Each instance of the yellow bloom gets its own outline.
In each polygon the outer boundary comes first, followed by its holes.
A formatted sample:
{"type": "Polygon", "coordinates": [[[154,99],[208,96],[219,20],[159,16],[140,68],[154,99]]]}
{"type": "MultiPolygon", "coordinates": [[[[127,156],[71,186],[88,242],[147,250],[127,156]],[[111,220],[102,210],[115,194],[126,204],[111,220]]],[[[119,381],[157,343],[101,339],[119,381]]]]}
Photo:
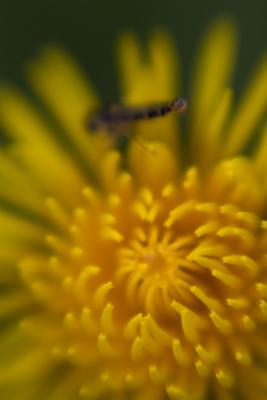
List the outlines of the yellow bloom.
{"type": "MultiPolygon", "coordinates": [[[[150,154],[131,139],[126,154],[120,154],[109,137],[104,134],[91,135],[85,128],[85,118],[98,102],[86,80],[70,56],[58,50],[48,49],[29,68],[30,83],[42,102],[33,104],[15,89],[3,86],[0,91],[0,121],[11,139],[0,151],[0,227],[1,293],[0,376],[1,398],[26,400],[91,399],[251,399],[265,399],[267,394],[267,231],[266,210],[267,190],[267,125],[256,138],[255,132],[262,128],[267,96],[267,58],[260,63],[246,92],[236,107],[232,106],[232,92],[229,85],[235,51],[235,33],[231,24],[224,20],[214,25],[203,44],[192,83],[186,128],[177,128],[175,116],[138,123],[135,133],[155,151],[150,154]]],[[[122,39],[119,53],[124,101],[131,104],[172,99],[179,93],[176,80],[178,71],[171,43],[162,33],[151,38],[148,56],[145,62],[136,42],[130,35],[122,39]]]]}

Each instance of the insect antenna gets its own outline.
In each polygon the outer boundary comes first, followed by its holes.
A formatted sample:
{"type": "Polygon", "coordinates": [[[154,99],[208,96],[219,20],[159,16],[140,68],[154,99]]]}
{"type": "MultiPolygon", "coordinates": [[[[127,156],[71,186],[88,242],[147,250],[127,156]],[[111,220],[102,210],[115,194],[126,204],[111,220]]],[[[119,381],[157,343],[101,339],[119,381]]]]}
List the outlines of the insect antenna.
{"type": "Polygon", "coordinates": [[[153,155],[157,154],[156,153],[155,150],[151,150],[148,146],[147,147],[145,143],[136,137],[132,137],[134,138],[131,140],[133,140],[147,152],[153,155]]]}

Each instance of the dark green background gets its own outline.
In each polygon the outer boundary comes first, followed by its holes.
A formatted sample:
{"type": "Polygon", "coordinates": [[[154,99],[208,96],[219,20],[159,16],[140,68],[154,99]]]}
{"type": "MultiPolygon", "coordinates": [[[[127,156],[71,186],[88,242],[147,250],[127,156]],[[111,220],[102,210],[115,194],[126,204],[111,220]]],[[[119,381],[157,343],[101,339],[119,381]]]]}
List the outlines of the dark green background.
{"type": "Polygon", "coordinates": [[[267,16],[267,0],[186,0],[182,1],[178,0],[75,0],[0,0],[0,79],[22,80],[23,74],[23,65],[38,52],[38,50],[48,43],[59,43],[70,49],[90,75],[101,95],[105,99],[117,98],[115,66],[113,54],[114,44],[118,33],[130,30],[134,31],[144,40],[154,27],[163,26],[167,27],[174,36],[182,56],[186,80],[192,65],[192,57],[203,32],[214,18],[223,15],[230,15],[236,22],[240,32],[240,50],[238,62],[238,73],[235,78],[235,85],[238,90],[242,87],[256,61],[266,48],[267,30],[266,26],[267,16]]]}

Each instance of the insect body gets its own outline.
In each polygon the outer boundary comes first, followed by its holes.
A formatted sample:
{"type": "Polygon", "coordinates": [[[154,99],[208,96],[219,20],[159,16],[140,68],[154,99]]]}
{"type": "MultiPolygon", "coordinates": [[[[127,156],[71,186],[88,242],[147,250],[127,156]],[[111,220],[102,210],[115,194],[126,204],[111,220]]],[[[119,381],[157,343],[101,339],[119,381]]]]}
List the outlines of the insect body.
{"type": "Polygon", "coordinates": [[[107,129],[112,130],[118,126],[124,124],[128,124],[139,120],[148,119],[164,116],[168,114],[173,111],[180,113],[184,111],[187,107],[187,103],[185,99],[181,98],[178,98],[171,102],[155,105],[139,107],[131,106],[127,106],[113,105],[109,107],[103,109],[96,113],[90,118],[89,123],[89,128],[92,130],[107,129]]]}
{"type": "MultiPolygon", "coordinates": [[[[163,103],[140,107],[131,106],[113,105],[101,109],[90,117],[87,123],[88,128],[93,131],[103,130],[107,130],[108,132],[116,137],[129,136],[129,127],[132,123],[140,120],[156,118],[157,117],[161,117],[173,112],[181,113],[186,109],[187,103],[185,99],[181,98],[178,98],[169,103],[163,103]]],[[[151,152],[143,142],[134,136],[134,140],[145,150],[151,153],[151,152]]]]}

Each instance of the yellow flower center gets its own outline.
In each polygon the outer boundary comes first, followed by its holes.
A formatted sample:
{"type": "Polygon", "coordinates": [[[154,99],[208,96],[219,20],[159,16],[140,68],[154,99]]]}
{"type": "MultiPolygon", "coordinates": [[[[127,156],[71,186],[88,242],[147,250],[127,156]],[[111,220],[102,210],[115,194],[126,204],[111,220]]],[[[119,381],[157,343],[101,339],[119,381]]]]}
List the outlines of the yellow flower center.
{"type": "Polygon", "coordinates": [[[142,398],[162,398],[166,392],[170,399],[190,398],[205,389],[207,377],[216,382],[215,386],[232,387],[244,368],[250,368],[255,354],[261,351],[260,333],[257,341],[251,333],[267,319],[266,224],[257,217],[264,212],[264,202],[257,177],[252,165],[244,158],[223,161],[202,177],[196,168],[189,168],[180,180],[166,182],[158,191],[136,184],[129,173],[120,172],[116,178],[115,191],[108,194],[98,193],[89,187],[84,187],[74,210],[67,210],[53,198],[47,198],[46,204],[58,228],[46,234],[46,242],[50,247],[50,256],[31,255],[21,262],[21,270],[27,286],[35,300],[43,308],[43,314],[23,322],[26,328],[33,324],[41,328],[32,330],[56,363],[66,363],[73,367],[73,377],[78,392],[84,397],[125,395],[134,390],[142,398]]]}

